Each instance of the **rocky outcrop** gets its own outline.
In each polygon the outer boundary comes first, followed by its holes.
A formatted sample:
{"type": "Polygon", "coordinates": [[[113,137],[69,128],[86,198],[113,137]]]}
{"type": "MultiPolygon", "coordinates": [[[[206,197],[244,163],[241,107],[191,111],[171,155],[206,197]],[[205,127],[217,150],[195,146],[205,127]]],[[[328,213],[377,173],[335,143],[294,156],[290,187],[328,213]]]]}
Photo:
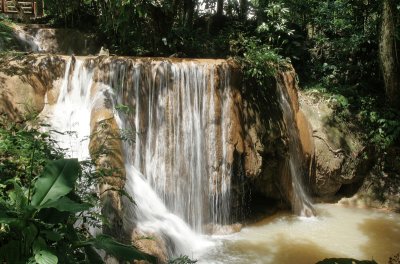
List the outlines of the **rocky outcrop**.
{"type": "MultiPolygon", "coordinates": [[[[146,253],[156,257],[159,263],[168,263],[168,253],[166,243],[167,241],[160,236],[160,234],[150,233],[145,233],[139,230],[133,230],[131,239],[136,247],[142,251],[146,253]]],[[[147,261],[134,262],[139,263],[147,264],[147,261]]]]}
{"type": "Polygon", "coordinates": [[[50,103],[54,103],[58,96],[57,89],[60,85],[65,69],[65,60],[57,56],[23,56],[19,55],[11,56],[2,57],[0,61],[0,113],[6,115],[12,120],[19,121],[24,120],[27,115],[40,113],[43,109],[46,102],[50,103]]]}
{"type": "MultiPolygon", "coordinates": [[[[227,161],[233,168],[238,162],[242,164],[237,173],[241,173],[254,183],[254,187],[269,197],[282,198],[278,188],[280,178],[272,175],[279,175],[280,159],[286,155],[286,144],[287,138],[277,97],[273,88],[270,98],[254,98],[252,94],[242,92],[242,84],[239,69],[233,62],[228,62],[231,69],[231,90],[229,107],[227,108],[229,121],[227,142],[217,142],[217,144],[226,144],[227,156],[227,161]]],[[[52,89],[59,86],[65,70],[66,58],[48,55],[46,56],[26,56],[22,59],[16,58],[5,58],[2,64],[1,79],[1,95],[0,106],[1,112],[6,114],[15,119],[20,119],[29,109],[38,112],[42,110],[46,99],[48,104],[54,104],[58,96],[58,89],[52,89]]],[[[309,128],[307,122],[298,106],[297,91],[295,80],[295,72],[291,70],[280,75],[278,85],[272,84],[275,89],[286,89],[291,97],[304,152],[307,158],[307,165],[313,154],[313,145],[309,138],[309,128]]],[[[105,124],[116,129],[116,125],[113,119],[113,111],[107,103],[103,102],[107,107],[95,107],[92,116],[91,131],[97,131],[100,124],[105,124]]],[[[100,83],[110,83],[110,59],[98,61],[100,67],[107,67],[98,72],[92,88],[93,93],[100,83]]],[[[214,98],[216,107],[222,105],[222,98],[215,94],[214,98]]],[[[215,120],[219,120],[223,109],[214,109],[216,113],[215,120]]],[[[217,70],[214,83],[218,86],[219,80],[219,75],[217,70]]],[[[120,156],[116,163],[120,168],[122,158],[120,156]]],[[[223,127],[214,129],[221,132],[223,127]]],[[[125,96],[130,99],[129,91],[125,96]]],[[[115,184],[119,187],[124,182],[115,184]]],[[[217,157],[219,161],[223,157],[217,157]]],[[[91,140],[100,142],[102,140],[91,140]]],[[[97,137],[99,133],[95,133],[97,137]]]]}
{"type": "Polygon", "coordinates": [[[287,173],[286,162],[288,158],[288,144],[291,139],[285,123],[280,102],[281,93],[287,93],[289,97],[294,121],[299,137],[302,162],[301,166],[305,177],[303,180],[306,184],[314,173],[314,146],[311,127],[302,111],[299,107],[298,90],[295,71],[290,67],[287,71],[281,72],[277,75],[276,83],[272,79],[271,86],[268,90],[268,95],[255,95],[250,92],[244,93],[245,101],[243,109],[244,117],[243,123],[246,129],[245,152],[245,162],[246,176],[252,179],[252,189],[265,197],[283,201],[290,204],[292,199],[291,173],[287,173]]]}
{"type": "Polygon", "coordinates": [[[308,92],[302,92],[300,95],[301,107],[310,122],[313,129],[313,134],[315,145],[315,159],[316,172],[314,176],[311,180],[313,191],[318,198],[326,201],[335,200],[337,195],[350,195],[355,193],[361,185],[364,179],[370,171],[374,163],[374,156],[373,149],[365,146],[362,141],[357,135],[356,128],[351,128],[342,122],[337,122],[335,118],[334,106],[334,102],[319,97],[318,93],[308,92]]]}
{"type": "Polygon", "coordinates": [[[82,32],[76,29],[56,28],[48,28],[38,25],[31,24],[29,25],[13,25],[16,39],[18,40],[22,48],[26,51],[38,52],[42,53],[61,54],[69,55],[73,54],[78,55],[93,55],[98,53],[101,47],[95,34],[82,32]]]}

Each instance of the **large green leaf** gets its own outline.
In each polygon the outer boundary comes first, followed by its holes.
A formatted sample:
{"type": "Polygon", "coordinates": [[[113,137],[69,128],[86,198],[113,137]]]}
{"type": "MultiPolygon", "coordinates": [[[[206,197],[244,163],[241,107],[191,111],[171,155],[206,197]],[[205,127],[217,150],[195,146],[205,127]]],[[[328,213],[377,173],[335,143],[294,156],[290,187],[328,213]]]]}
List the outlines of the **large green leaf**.
{"type": "Polygon", "coordinates": [[[92,246],[85,246],[84,249],[89,262],[90,263],[100,263],[98,264],[104,263],[104,262],[101,257],[92,246]]]}
{"type": "Polygon", "coordinates": [[[87,203],[78,203],[65,196],[57,200],[53,201],[49,201],[39,207],[42,208],[54,208],[62,212],[70,212],[75,213],[87,210],[91,207],[91,205],[87,203]]]}
{"type": "Polygon", "coordinates": [[[41,251],[47,249],[47,245],[45,240],[40,236],[38,236],[34,242],[32,246],[33,252],[35,254],[36,254],[41,251]]]}
{"type": "Polygon", "coordinates": [[[102,234],[92,240],[93,246],[98,249],[102,249],[109,254],[114,256],[119,259],[128,261],[133,260],[146,260],[152,263],[156,263],[156,259],[155,257],[140,251],[135,247],[123,244],[115,241],[112,237],[102,234]]]}
{"type": "Polygon", "coordinates": [[[39,219],[46,223],[51,224],[66,223],[72,214],[69,212],[61,212],[54,208],[43,208],[40,210],[36,216],[38,220],[39,219]]]}
{"type": "Polygon", "coordinates": [[[63,237],[58,233],[60,232],[56,232],[52,230],[43,230],[42,229],[41,234],[45,236],[47,240],[53,241],[56,242],[60,241],[63,237]]]}
{"type": "Polygon", "coordinates": [[[16,223],[22,220],[18,218],[2,217],[0,217],[0,223],[3,224],[11,224],[16,223]]]}
{"type": "Polygon", "coordinates": [[[14,189],[10,191],[9,190],[8,196],[9,194],[9,200],[14,206],[18,211],[20,211],[24,210],[28,203],[28,199],[20,185],[17,181],[13,181],[14,189]]]}
{"type": "Polygon", "coordinates": [[[30,223],[22,229],[22,233],[24,238],[24,242],[27,246],[31,247],[31,246],[35,239],[38,234],[38,230],[36,226],[34,224],[30,223]]]}
{"type": "Polygon", "coordinates": [[[43,172],[36,182],[34,188],[34,194],[32,198],[31,204],[34,206],[41,206],[45,204],[50,201],[54,201],[67,194],[73,189],[78,175],[79,169],[79,164],[77,159],[61,159],[48,163],[43,172]]]}
{"type": "Polygon", "coordinates": [[[41,250],[35,254],[35,259],[38,264],[56,264],[58,263],[58,259],[57,256],[50,252],[46,250],[41,250]]]}
{"type": "Polygon", "coordinates": [[[6,206],[0,203],[0,223],[3,224],[9,224],[17,222],[22,220],[17,217],[15,213],[11,212],[10,211],[6,206]]]}

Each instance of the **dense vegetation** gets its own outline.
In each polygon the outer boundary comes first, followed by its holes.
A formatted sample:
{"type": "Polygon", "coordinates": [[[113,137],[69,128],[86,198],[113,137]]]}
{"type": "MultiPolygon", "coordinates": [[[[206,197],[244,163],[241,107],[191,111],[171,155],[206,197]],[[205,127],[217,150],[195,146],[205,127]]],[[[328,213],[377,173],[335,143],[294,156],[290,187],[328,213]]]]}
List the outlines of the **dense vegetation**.
{"type": "Polygon", "coordinates": [[[141,252],[132,246],[121,244],[108,235],[101,234],[94,237],[90,234],[89,229],[100,228],[108,223],[103,221],[99,208],[99,199],[95,188],[90,188],[96,183],[101,183],[103,175],[97,171],[93,171],[94,165],[93,161],[83,161],[79,163],[76,159],[64,159],[62,150],[57,147],[56,143],[50,139],[49,133],[39,131],[37,126],[31,122],[27,123],[15,123],[2,117],[0,125],[0,263],[37,263],[41,264],[64,263],[103,263],[102,259],[96,249],[103,250],[121,260],[145,259],[154,262],[154,257],[141,252]]]}

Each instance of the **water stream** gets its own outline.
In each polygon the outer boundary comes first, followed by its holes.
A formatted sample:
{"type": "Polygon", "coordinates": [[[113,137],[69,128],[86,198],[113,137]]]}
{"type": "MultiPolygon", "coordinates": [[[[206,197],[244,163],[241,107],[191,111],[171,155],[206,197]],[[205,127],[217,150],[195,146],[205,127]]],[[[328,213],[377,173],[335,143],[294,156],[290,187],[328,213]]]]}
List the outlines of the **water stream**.
{"type": "Polygon", "coordinates": [[[294,114],[288,93],[285,87],[280,87],[278,91],[280,95],[280,104],[283,111],[284,119],[289,137],[288,141],[289,151],[289,155],[285,162],[285,169],[290,176],[292,187],[292,195],[291,199],[292,211],[296,214],[302,216],[311,216],[315,215],[312,203],[305,189],[304,178],[305,177],[304,173],[302,153],[298,129],[297,130],[294,114]]]}

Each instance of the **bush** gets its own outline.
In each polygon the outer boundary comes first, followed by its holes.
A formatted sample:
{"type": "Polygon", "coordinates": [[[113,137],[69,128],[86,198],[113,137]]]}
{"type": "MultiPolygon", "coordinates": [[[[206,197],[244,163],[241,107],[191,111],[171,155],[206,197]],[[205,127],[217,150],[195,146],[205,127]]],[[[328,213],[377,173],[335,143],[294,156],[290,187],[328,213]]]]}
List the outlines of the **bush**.
{"type": "Polygon", "coordinates": [[[155,263],[155,258],[140,251],[133,246],[121,244],[109,236],[105,235],[91,236],[88,230],[90,226],[98,227],[101,223],[101,216],[91,208],[97,206],[98,200],[97,194],[91,193],[89,189],[84,193],[76,191],[75,184],[78,178],[84,178],[86,173],[76,159],[63,159],[61,151],[55,146],[56,142],[51,141],[48,134],[25,124],[17,124],[9,122],[1,122],[0,131],[0,262],[13,263],[102,263],[101,258],[94,249],[101,249],[119,259],[128,261],[133,259],[146,260],[155,263]]]}

